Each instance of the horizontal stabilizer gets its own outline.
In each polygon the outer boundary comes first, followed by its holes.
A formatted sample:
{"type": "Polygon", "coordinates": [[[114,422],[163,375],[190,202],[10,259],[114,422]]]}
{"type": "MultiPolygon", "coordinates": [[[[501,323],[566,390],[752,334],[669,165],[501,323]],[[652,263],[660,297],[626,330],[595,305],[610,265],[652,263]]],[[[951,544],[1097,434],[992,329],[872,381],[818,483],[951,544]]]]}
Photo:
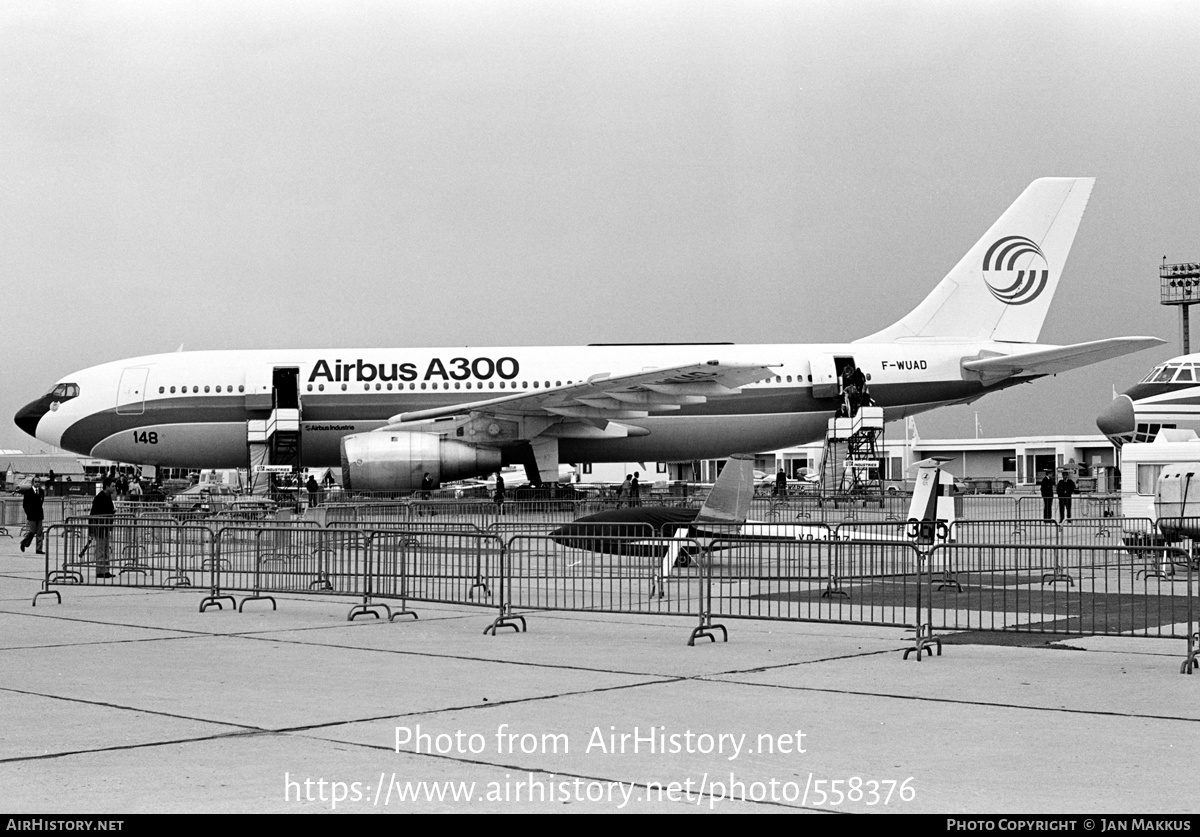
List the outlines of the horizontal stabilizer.
{"type": "Polygon", "coordinates": [[[961,366],[965,370],[978,375],[985,386],[1016,375],[1052,375],[1157,346],[1167,342],[1158,338],[1137,336],[1106,339],[1015,354],[962,360],[961,366]]]}

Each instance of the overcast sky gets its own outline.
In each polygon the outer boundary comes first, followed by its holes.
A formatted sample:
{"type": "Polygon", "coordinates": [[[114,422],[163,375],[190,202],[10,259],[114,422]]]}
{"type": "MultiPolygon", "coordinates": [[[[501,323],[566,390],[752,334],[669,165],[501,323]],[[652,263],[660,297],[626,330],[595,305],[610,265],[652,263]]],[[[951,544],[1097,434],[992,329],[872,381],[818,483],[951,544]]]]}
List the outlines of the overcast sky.
{"type": "Polygon", "coordinates": [[[1095,433],[1094,416],[1157,362],[1180,352],[1178,310],[1158,305],[1159,261],[1200,261],[1200,159],[1193,125],[1200,96],[1200,2],[561,2],[13,2],[0,5],[0,253],[6,351],[0,369],[0,448],[39,449],[10,417],[72,369],[162,350],[236,347],[542,345],[637,341],[831,342],[859,338],[892,322],[922,299],[1032,179],[1043,176],[1094,176],[1098,180],[1041,339],[1047,343],[1152,333],[1170,345],[919,417],[921,437],[974,436],[976,411],[985,435],[1095,433]]]}

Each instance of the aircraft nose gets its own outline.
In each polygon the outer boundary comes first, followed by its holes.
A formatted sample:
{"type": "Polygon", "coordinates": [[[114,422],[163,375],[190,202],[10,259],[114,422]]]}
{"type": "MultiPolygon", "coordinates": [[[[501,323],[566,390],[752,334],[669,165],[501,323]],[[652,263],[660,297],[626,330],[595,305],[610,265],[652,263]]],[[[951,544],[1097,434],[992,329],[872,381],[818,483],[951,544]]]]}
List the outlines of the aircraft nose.
{"type": "Polygon", "coordinates": [[[1096,420],[1097,426],[1105,436],[1115,441],[1115,437],[1131,433],[1136,429],[1136,419],[1132,399],[1126,395],[1118,395],[1104,412],[1099,415],[1096,420]]]}
{"type": "Polygon", "coordinates": [[[14,422],[22,431],[35,438],[39,420],[48,410],[48,406],[43,398],[26,405],[18,411],[14,418],[14,422]]]}

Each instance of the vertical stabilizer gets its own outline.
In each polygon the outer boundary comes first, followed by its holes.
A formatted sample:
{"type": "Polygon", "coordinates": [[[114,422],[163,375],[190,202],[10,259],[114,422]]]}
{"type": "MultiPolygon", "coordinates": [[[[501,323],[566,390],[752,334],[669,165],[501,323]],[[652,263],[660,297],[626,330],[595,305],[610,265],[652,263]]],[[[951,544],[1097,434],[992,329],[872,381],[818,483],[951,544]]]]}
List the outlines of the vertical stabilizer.
{"type": "Polygon", "coordinates": [[[738,525],[743,525],[748,517],[754,492],[753,458],[745,455],[734,455],[729,458],[695,519],[695,523],[716,523],[738,525]]]}
{"type": "Polygon", "coordinates": [[[983,340],[1036,343],[1094,183],[1094,178],[1044,178],[1034,181],[938,285],[928,297],[897,323],[856,342],[883,342],[908,339],[983,340]]]}

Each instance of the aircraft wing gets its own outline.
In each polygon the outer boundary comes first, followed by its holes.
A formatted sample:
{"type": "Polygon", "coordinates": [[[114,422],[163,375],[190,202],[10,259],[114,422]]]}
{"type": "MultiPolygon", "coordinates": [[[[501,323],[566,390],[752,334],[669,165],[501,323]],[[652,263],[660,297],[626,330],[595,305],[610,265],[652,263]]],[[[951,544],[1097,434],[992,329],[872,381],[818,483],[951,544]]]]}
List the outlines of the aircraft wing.
{"type": "Polygon", "coordinates": [[[978,375],[985,386],[1016,375],[1051,375],[1156,346],[1167,342],[1158,338],[1137,336],[1106,339],[1009,355],[964,359],[961,364],[963,369],[978,375]]]}
{"type": "Polygon", "coordinates": [[[535,418],[592,422],[644,418],[652,412],[675,410],[686,404],[703,403],[708,397],[737,395],[741,386],[763,380],[773,374],[770,366],[763,364],[726,363],[713,360],[699,363],[616,375],[605,373],[596,374],[581,382],[438,408],[402,413],[390,418],[385,430],[405,429],[413,423],[456,417],[495,418],[517,420],[535,418]]]}

